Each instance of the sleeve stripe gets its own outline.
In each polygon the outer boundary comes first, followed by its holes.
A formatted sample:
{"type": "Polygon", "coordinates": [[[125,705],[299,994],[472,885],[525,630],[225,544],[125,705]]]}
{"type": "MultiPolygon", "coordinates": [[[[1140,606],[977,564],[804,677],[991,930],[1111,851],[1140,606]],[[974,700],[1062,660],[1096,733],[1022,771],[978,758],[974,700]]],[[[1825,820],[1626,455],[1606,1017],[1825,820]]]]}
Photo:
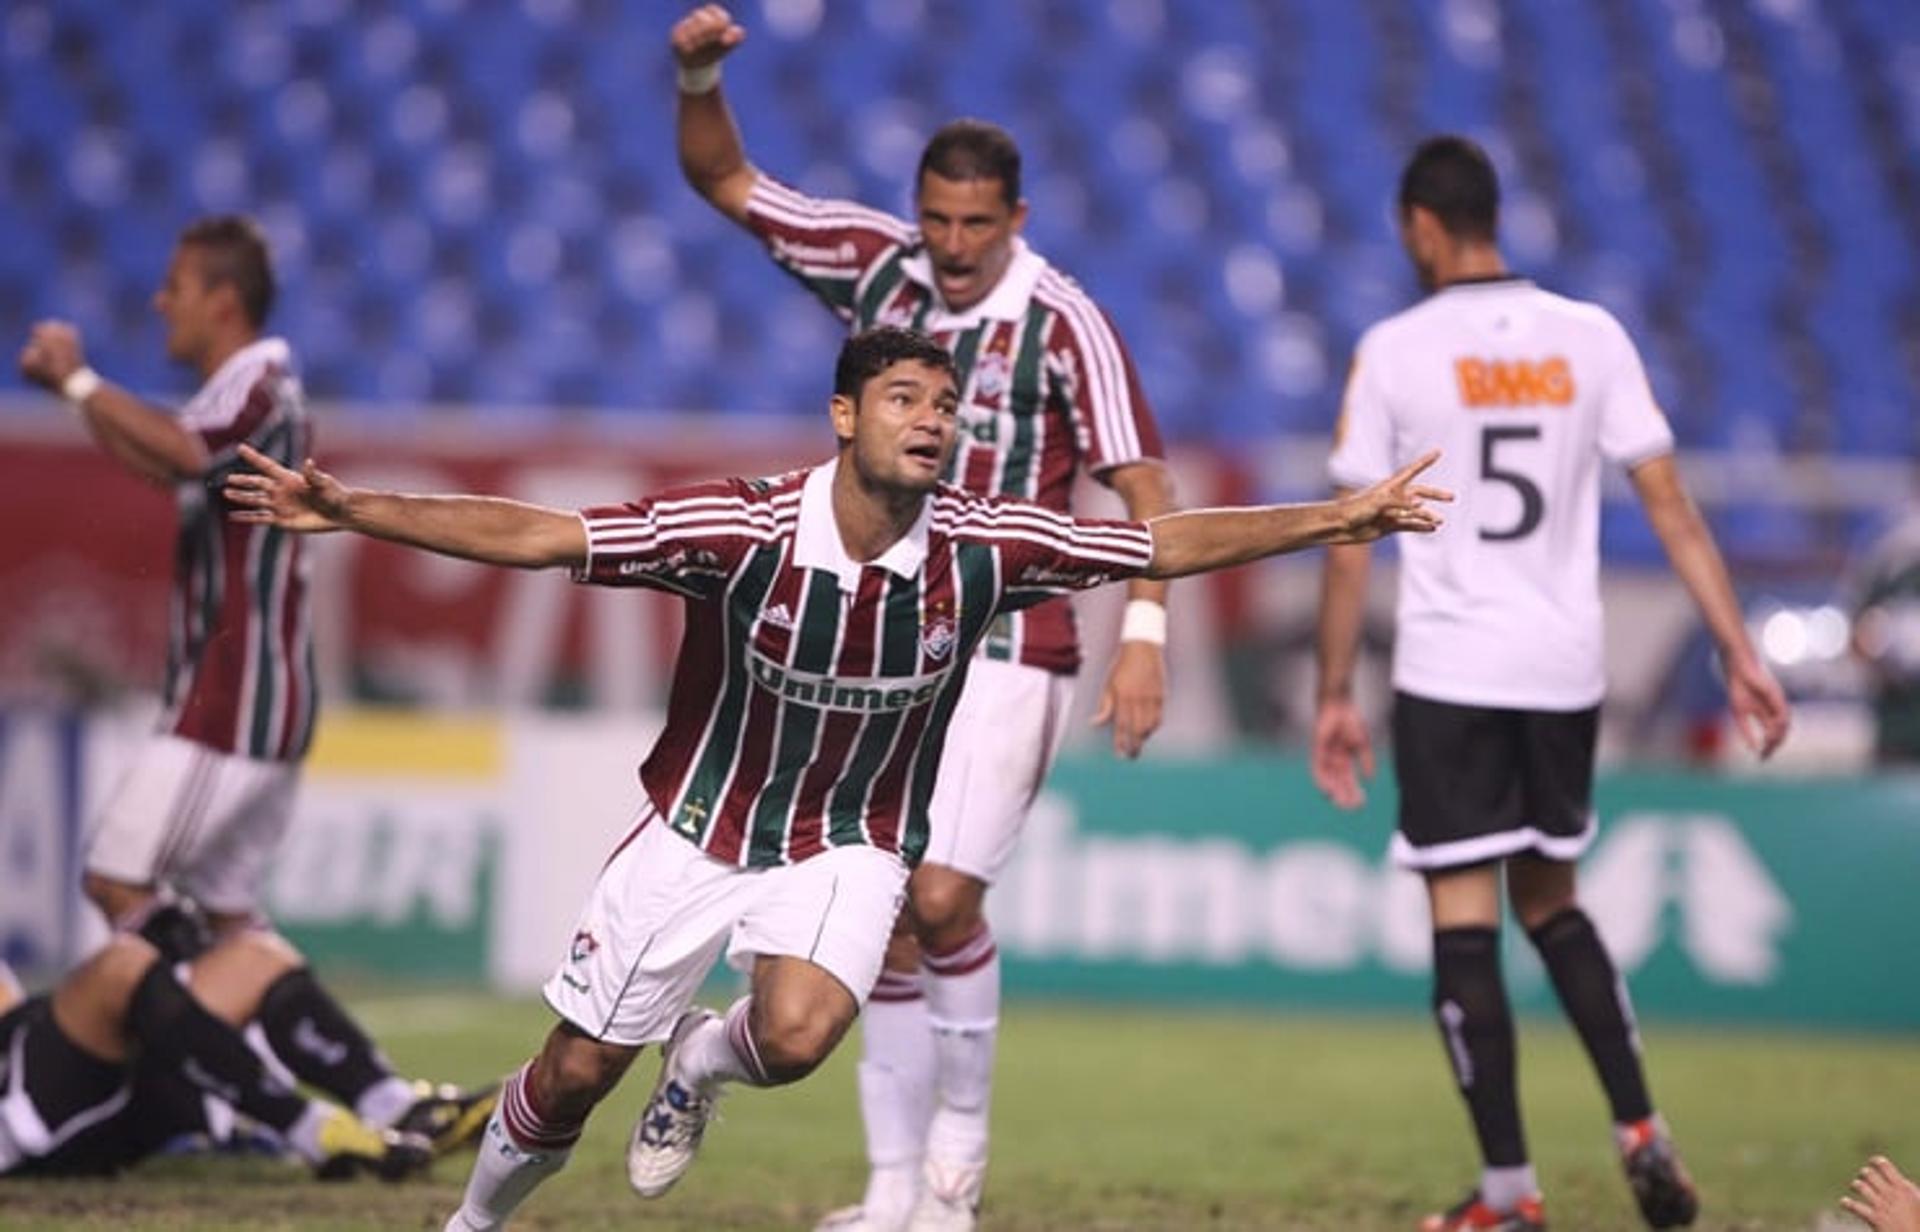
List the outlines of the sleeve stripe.
{"type": "Polygon", "coordinates": [[[1099,522],[1075,518],[1037,506],[1006,504],[982,506],[953,513],[936,510],[935,525],[945,522],[950,524],[990,528],[1005,524],[1022,524],[1053,533],[1099,537],[1137,538],[1146,532],[1135,524],[1126,522],[1099,522]]]}
{"type": "Polygon", "coordinates": [[[1081,523],[1063,526],[1034,519],[1009,519],[1005,521],[984,522],[969,520],[963,528],[985,536],[1015,532],[1028,532],[1050,536],[1067,545],[1082,543],[1122,548],[1135,546],[1144,541],[1151,543],[1150,532],[1129,525],[1097,526],[1081,523]]]}
{"type": "Polygon", "coordinates": [[[802,229],[815,230],[838,226],[863,227],[880,232],[897,242],[906,242],[912,238],[911,229],[894,216],[850,201],[820,199],[807,196],[763,174],[758,178],[749,198],[749,208],[760,212],[777,222],[802,229]]]}
{"type": "Polygon", "coordinates": [[[1108,460],[1141,458],[1142,450],[1135,425],[1136,409],[1133,405],[1122,352],[1114,332],[1090,297],[1051,269],[1042,278],[1037,290],[1045,293],[1045,300],[1068,324],[1085,359],[1090,379],[1089,399],[1096,428],[1101,434],[1101,452],[1108,460]]]}

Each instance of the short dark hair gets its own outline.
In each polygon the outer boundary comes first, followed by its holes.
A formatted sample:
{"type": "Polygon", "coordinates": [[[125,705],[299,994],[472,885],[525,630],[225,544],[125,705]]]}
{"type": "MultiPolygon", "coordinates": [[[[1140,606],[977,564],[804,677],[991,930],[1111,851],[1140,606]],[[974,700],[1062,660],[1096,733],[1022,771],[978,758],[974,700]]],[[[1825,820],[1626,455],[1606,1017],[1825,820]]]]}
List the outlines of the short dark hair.
{"type": "Polygon", "coordinates": [[[835,368],[834,394],[858,401],[861,391],[867,382],[896,363],[909,360],[918,361],[957,377],[957,371],[951,354],[930,336],[915,330],[892,326],[879,326],[859,332],[849,337],[841,348],[835,368]]]}
{"type": "Polygon", "coordinates": [[[249,322],[257,329],[264,325],[272,309],[276,288],[270,249],[262,228],[252,219],[237,215],[218,215],[195,220],[180,233],[177,243],[182,247],[191,247],[202,254],[201,274],[208,285],[233,285],[249,322]]]}
{"type": "Polygon", "coordinates": [[[1450,235],[1462,239],[1493,241],[1497,232],[1500,197],[1499,182],[1492,161],[1480,144],[1460,135],[1444,134],[1428,138],[1419,145],[1405,167],[1399,184],[1398,205],[1403,218],[1416,205],[1432,212],[1450,235]]]}
{"type": "Polygon", "coordinates": [[[1009,208],[1016,206],[1021,197],[1021,154],[1012,136],[1002,127],[983,120],[962,117],[941,127],[928,142],[919,161],[915,182],[916,192],[929,172],[952,181],[999,180],[1003,198],[1009,208]]]}

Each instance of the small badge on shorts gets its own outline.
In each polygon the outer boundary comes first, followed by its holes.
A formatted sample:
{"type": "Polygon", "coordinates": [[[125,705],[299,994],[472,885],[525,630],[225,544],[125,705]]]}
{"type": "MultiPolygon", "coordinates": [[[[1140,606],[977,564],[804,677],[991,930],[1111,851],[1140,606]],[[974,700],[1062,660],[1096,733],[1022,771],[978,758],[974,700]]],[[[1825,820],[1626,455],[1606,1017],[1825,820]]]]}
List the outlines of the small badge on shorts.
{"type": "Polygon", "coordinates": [[[579,930],[574,934],[570,948],[570,960],[575,963],[583,962],[600,948],[600,943],[589,930],[579,930]]]}

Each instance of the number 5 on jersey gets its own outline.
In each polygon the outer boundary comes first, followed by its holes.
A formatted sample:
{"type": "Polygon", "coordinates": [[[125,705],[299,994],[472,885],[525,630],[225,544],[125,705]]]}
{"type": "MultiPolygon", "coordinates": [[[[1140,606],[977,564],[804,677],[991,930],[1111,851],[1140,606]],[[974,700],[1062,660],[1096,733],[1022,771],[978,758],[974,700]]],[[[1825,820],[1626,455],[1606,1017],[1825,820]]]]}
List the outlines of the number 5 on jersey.
{"type": "Polygon", "coordinates": [[[1502,442],[1531,441],[1540,439],[1543,430],[1537,425],[1486,426],[1482,433],[1480,456],[1480,475],[1482,479],[1511,486],[1520,499],[1521,511],[1518,520],[1510,526],[1498,529],[1481,527],[1478,538],[1485,541],[1505,542],[1525,539],[1538,528],[1544,516],[1544,499],[1540,487],[1530,478],[1521,472],[1503,467],[1497,453],[1502,442]]]}

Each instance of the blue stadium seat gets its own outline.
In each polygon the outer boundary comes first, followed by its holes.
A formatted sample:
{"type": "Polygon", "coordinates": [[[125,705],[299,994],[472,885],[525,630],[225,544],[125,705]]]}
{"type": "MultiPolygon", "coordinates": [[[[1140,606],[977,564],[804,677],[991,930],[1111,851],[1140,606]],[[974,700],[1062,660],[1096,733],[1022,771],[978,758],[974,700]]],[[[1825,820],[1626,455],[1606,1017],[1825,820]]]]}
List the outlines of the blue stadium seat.
{"type": "MultiPolygon", "coordinates": [[[[1657,0],[1406,6],[1239,0],[1179,6],[1078,0],[933,0],[922,6],[823,5],[749,14],[754,39],[728,69],[728,89],[758,164],[798,184],[905,210],[918,145],[944,117],[977,113],[1010,125],[1028,153],[1031,238],[1108,306],[1129,337],[1170,437],[1237,443],[1279,431],[1326,432],[1358,331],[1417,294],[1397,251],[1388,208],[1400,159],[1422,132],[1456,128],[1487,140],[1509,184],[1509,249],[1544,284],[1608,304],[1643,342],[1654,382],[1687,445],[1726,446],[1760,432],[1779,447],[1914,453],[1915,365],[1901,354],[1920,312],[1920,15],[1909,0],[1861,0],[1845,5],[1674,5],[1657,0]]],[[[213,208],[260,212],[281,240],[284,290],[279,326],[299,341],[317,397],[516,406],[816,412],[833,323],[683,185],[675,161],[664,15],[649,6],[460,4],[395,0],[322,21],[323,6],[25,0],[9,8],[0,49],[0,232],[25,240],[0,246],[0,335],[16,338],[37,315],[79,314],[102,366],[142,387],[178,390],[145,305],[178,225],[213,208]]],[[[1793,539],[1796,530],[1734,516],[1730,534],[1793,539]]]]}

